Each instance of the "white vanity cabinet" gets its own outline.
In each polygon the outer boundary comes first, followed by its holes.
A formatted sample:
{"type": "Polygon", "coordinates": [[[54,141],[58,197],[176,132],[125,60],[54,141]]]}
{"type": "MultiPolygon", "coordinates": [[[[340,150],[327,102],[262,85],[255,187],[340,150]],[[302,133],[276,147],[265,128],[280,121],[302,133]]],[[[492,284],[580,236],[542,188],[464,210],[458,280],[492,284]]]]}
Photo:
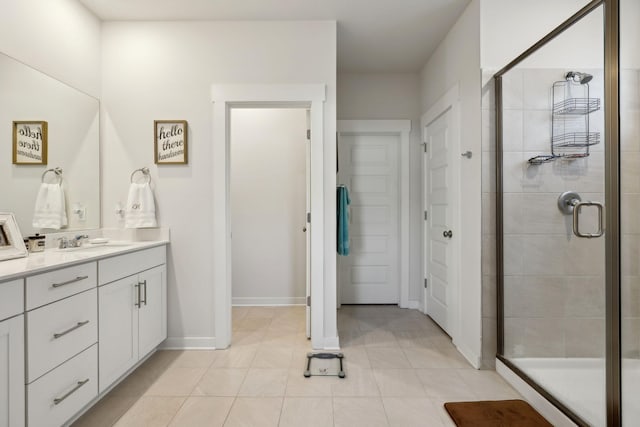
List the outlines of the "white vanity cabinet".
{"type": "Polygon", "coordinates": [[[81,249],[76,252],[48,251],[20,259],[4,261],[0,267],[0,427],[56,427],[68,424],[101,398],[111,386],[138,364],[166,338],[166,242],[134,242],[125,249],[109,246],[81,249]]]}
{"type": "Polygon", "coordinates": [[[99,378],[100,392],[105,391],[119,378],[160,344],[166,337],[166,249],[162,246],[99,261],[99,287],[98,291],[99,309],[99,378]]]}
{"type": "Polygon", "coordinates": [[[25,283],[26,305],[26,345],[27,422],[29,426],[43,426],[60,425],[94,399],[98,394],[97,352],[96,347],[98,339],[97,316],[97,263],[93,261],[26,277],[25,283]]]}
{"type": "Polygon", "coordinates": [[[24,312],[23,279],[0,283],[0,427],[21,427],[25,425],[24,341],[24,312]]]}

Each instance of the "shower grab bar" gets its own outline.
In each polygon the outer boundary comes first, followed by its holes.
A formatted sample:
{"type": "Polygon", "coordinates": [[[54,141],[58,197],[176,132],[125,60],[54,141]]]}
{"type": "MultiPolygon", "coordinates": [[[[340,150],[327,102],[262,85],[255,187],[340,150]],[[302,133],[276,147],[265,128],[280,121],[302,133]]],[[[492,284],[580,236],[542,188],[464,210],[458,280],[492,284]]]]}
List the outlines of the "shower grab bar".
{"type": "Polygon", "coordinates": [[[584,202],[574,199],[571,204],[573,205],[573,232],[577,237],[586,238],[595,238],[600,237],[604,234],[603,221],[603,211],[604,207],[602,203],[598,202],[588,201],[584,202]],[[582,206],[595,206],[598,211],[598,229],[596,233],[584,233],[580,232],[580,226],[579,221],[580,213],[582,206]]]}

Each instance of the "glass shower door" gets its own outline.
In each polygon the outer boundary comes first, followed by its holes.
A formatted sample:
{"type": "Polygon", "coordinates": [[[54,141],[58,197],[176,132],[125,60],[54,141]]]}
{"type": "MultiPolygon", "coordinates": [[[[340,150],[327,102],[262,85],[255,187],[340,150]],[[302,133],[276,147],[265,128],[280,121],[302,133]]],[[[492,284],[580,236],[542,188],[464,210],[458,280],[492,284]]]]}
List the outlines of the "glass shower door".
{"type": "Polygon", "coordinates": [[[640,45],[640,35],[637,24],[640,20],[640,3],[636,0],[622,0],[620,6],[621,11],[620,36],[620,144],[621,169],[620,174],[621,223],[620,227],[621,249],[621,350],[622,425],[627,426],[638,425],[640,418],[640,226],[640,56],[636,48],[640,45]]]}
{"type": "Polygon", "coordinates": [[[519,64],[502,75],[502,182],[503,324],[502,359],[542,390],[577,421],[596,426],[606,426],[605,349],[605,258],[604,209],[605,194],[604,111],[604,32],[602,6],[591,12],[519,64]]]}

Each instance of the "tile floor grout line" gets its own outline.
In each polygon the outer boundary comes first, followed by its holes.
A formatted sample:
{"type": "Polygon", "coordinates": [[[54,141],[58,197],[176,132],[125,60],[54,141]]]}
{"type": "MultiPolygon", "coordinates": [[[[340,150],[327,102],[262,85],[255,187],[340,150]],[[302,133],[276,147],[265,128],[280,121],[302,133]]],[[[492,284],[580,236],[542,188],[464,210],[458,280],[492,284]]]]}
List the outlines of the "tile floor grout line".
{"type": "Polygon", "coordinates": [[[177,410],[165,425],[165,427],[168,427],[172,422],[180,411],[180,410],[185,404],[190,396],[186,396],[188,397],[184,397],[184,399],[180,405],[177,410]]]}
{"type": "Polygon", "coordinates": [[[228,410],[224,420],[223,421],[222,426],[224,427],[228,420],[232,410],[237,400],[237,396],[233,397],[233,400],[228,410]]]}

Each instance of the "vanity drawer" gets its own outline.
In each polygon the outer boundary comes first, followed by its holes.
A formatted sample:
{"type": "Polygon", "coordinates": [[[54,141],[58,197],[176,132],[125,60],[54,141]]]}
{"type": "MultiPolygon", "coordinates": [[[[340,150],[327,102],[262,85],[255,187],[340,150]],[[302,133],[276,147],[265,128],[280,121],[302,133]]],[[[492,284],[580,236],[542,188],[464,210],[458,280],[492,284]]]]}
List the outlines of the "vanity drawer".
{"type": "Polygon", "coordinates": [[[27,423],[30,427],[45,426],[61,426],[98,395],[97,372],[97,343],[35,382],[27,386],[27,423]]]}
{"type": "Polygon", "coordinates": [[[97,342],[97,287],[90,290],[27,313],[27,384],[32,382],[47,372],[88,347],[97,342]]]}
{"type": "Polygon", "coordinates": [[[125,277],[127,277],[166,263],[166,246],[160,246],[109,258],[103,260],[99,260],[99,286],[103,285],[125,277]]]}
{"type": "Polygon", "coordinates": [[[24,311],[24,294],[23,279],[20,279],[7,282],[0,283],[0,321],[13,316],[20,314],[24,311]]]}
{"type": "Polygon", "coordinates": [[[26,309],[31,310],[38,307],[78,293],[96,286],[97,280],[97,263],[91,262],[36,275],[26,278],[26,309]]]}

